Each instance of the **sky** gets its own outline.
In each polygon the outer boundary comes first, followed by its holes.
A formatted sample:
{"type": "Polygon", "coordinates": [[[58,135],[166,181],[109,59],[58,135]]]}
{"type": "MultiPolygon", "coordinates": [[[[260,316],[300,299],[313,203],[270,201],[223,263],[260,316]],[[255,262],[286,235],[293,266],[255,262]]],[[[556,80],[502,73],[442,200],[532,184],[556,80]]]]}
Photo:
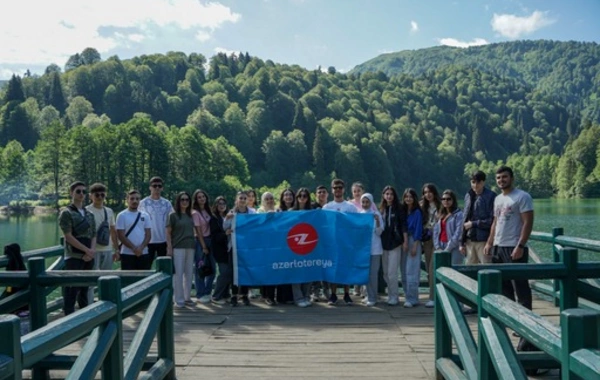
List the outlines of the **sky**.
{"type": "Polygon", "coordinates": [[[600,0],[455,0],[186,0],[3,0],[0,6],[3,16],[0,20],[0,79],[8,79],[15,73],[21,75],[27,70],[40,75],[51,62],[63,67],[68,57],[89,47],[97,48],[103,59],[115,55],[125,59],[144,54],[165,53],[169,51],[198,52],[209,58],[219,52],[242,52],[278,63],[296,64],[309,69],[334,67],[341,72],[347,72],[357,65],[384,53],[446,45],[461,47],[527,39],[572,40],[600,43],[600,0]]]}

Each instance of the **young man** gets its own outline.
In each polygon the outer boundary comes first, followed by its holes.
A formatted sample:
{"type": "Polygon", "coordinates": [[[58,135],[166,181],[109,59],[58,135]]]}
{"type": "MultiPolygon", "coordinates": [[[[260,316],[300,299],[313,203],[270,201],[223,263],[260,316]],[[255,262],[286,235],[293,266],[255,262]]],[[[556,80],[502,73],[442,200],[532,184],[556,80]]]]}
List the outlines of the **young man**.
{"type": "MultiPolygon", "coordinates": [[[[531,233],[534,219],[533,202],[529,194],[519,189],[514,188],[514,175],[512,169],[506,166],[501,166],[496,172],[496,182],[502,193],[497,195],[494,202],[494,220],[491,227],[491,232],[484,249],[485,255],[492,255],[492,263],[528,263],[528,250],[527,243],[531,233]]],[[[528,280],[508,280],[502,282],[503,294],[514,302],[516,293],[519,303],[528,309],[532,310],[532,295],[528,280]]]]}
{"type": "Polygon", "coordinates": [[[326,187],[322,185],[319,185],[316,189],[316,202],[315,202],[310,206],[314,209],[319,209],[326,205],[328,201],[328,192],[326,187]]]}
{"type": "MultiPolygon", "coordinates": [[[[351,203],[345,200],[344,199],[344,182],[340,179],[334,179],[331,184],[334,200],[324,205],[322,210],[330,210],[347,213],[357,213],[356,207],[351,203]]],[[[337,303],[337,284],[331,284],[331,293],[328,304],[333,305],[337,303]]],[[[344,285],[344,301],[347,305],[351,305],[353,302],[349,293],[349,285],[344,285]]]]}
{"type": "Polygon", "coordinates": [[[136,190],[130,190],[127,195],[127,202],[128,208],[118,214],[116,222],[117,235],[122,244],[120,252],[121,266],[121,270],[147,270],[151,269],[152,259],[148,251],[148,246],[151,239],[151,228],[150,217],[146,212],[137,210],[140,200],[140,193],[136,190]]]}
{"type": "Polygon", "coordinates": [[[478,170],[472,174],[470,182],[471,188],[464,197],[465,205],[464,209],[463,232],[460,248],[460,252],[467,257],[466,263],[470,265],[473,264],[486,264],[491,262],[491,257],[484,254],[484,247],[490,235],[490,231],[494,216],[494,201],[497,195],[485,186],[486,174],[478,170]]]}
{"type": "Polygon", "coordinates": [[[174,211],[170,202],[161,196],[164,184],[162,178],[153,176],[150,180],[150,196],[144,198],[139,205],[139,210],[147,213],[150,217],[151,228],[152,234],[152,238],[148,246],[151,262],[152,263],[157,256],[166,256],[167,252],[166,226],[167,226],[169,214],[174,211]]]}
{"type": "MultiPolygon", "coordinates": [[[[86,185],[82,182],[78,181],[71,184],[69,188],[71,199],[71,204],[59,214],[59,225],[63,233],[65,241],[64,253],[65,261],[65,270],[92,270],[94,263],[96,240],[96,226],[93,214],[92,214],[84,208],[84,201],[86,193],[86,185]]],[[[65,287],[63,292],[64,304],[63,309],[65,316],[74,312],[76,300],[80,309],[89,305],[88,294],[88,287],[65,287]]]]}
{"type": "MultiPolygon", "coordinates": [[[[105,185],[101,183],[96,183],[90,186],[90,191],[92,203],[86,206],[86,210],[93,214],[96,225],[96,234],[103,222],[107,221],[109,228],[109,243],[103,246],[98,240],[96,246],[96,251],[93,268],[95,270],[113,270],[113,262],[118,256],[118,240],[115,225],[115,219],[113,210],[104,205],[107,193],[107,189],[105,185]]],[[[94,299],[94,290],[91,286],[88,291],[88,299],[91,304],[94,299]]]]}

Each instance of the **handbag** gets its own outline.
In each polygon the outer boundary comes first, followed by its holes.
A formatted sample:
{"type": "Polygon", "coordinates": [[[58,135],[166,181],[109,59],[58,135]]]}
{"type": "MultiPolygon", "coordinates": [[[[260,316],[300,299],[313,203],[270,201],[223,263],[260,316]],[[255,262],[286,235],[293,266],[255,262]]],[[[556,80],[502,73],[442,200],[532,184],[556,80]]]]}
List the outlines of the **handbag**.
{"type": "Polygon", "coordinates": [[[213,275],[214,274],[214,270],[209,259],[206,254],[203,254],[201,258],[198,260],[197,265],[197,270],[198,276],[202,278],[213,275]]]}
{"type": "Polygon", "coordinates": [[[110,233],[107,213],[106,208],[103,208],[104,212],[104,219],[97,230],[96,239],[97,244],[101,245],[106,246],[109,244],[110,238],[110,233]]]}

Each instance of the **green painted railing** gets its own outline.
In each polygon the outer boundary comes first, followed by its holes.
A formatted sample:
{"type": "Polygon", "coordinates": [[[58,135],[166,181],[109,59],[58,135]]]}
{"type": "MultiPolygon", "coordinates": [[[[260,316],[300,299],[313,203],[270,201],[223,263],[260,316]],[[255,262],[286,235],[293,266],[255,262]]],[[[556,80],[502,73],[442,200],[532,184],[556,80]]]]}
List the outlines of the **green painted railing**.
{"type": "Polygon", "coordinates": [[[600,314],[597,310],[600,303],[600,288],[594,286],[594,282],[600,275],[600,262],[578,262],[578,248],[596,250],[600,245],[594,241],[549,234],[535,233],[532,239],[550,243],[559,261],[551,263],[470,265],[452,266],[450,252],[436,252],[434,260],[436,270],[435,307],[435,360],[437,379],[527,379],[525,369],[541,368],[546,369],[561,368],[561,379],[600,379],[600,314]],[[514,279],[543,280],[553,280],[558,289],[552,293],[557,296],[561,314],[559,326],[549,321],[502,295],[501,281],[514,279]],[[533,352],[516,352],[506,331],[508,327],[541,350],[533,352]],[[476,342],[463,311],[461,303],[478,307],[478,338],[476,342]],[[578,308],[584,301],[590,308],[578,308]]]}
{"type": "Polygon", "coordinates": [[[175,379],[175,369],[172,302],[172,263],[170,258],[158,258],[156,271],[86,271],[82,272],[51,270],[46,269],[45,258],[52,255],[41,249],[38,256],[29,258],[27,272],[0,272],[0,286],[12,285],[26,288],[0,302],[0,313],[10,312],[29,304],[31,332],[21,337],[20,319],[13,315],[0,316],[0,378],[21,379],[22,369],[31,369],[33,379],[48,379],[48,370],[68,370],[67,379],[94,379],[100,370],[104,379],[175,379]],[[46,300],[48,290],[60,286],[90,286],[96,284],[99,289],[99,301],[60,319],[48,323],[48,304],[46,300]],[[144,309],[144,316],[126,353],[123,346],[122,320],[144,309]],[[86,343],[78,356],[56,354],[58,350],[87,337],[86,343]],[[156,336],[158,347],[158,357],[148,357],[148,352],[156,336]],[[121,284],[130,284],[124,288],[121,284]]]}

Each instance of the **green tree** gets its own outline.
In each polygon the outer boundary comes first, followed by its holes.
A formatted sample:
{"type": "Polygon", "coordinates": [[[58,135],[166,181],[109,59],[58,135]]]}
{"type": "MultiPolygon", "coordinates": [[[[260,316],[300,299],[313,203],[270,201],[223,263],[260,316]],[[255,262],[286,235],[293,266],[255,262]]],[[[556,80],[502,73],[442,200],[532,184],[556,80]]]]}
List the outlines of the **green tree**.
{"type": "Polygon", "coordinates": [[[68,106],[65,111],[65,120],[67,123],[67,125],[73,127],[81,125],[86,116],[94,112],[92,105],[88,100],[81,96],[76,96],[78,97],[73,98],[68,106]]]}
{"type": "Polygon", "coordinates": [[[42,193],[51,194],[54,202],[55,208],[59,209],[59,189],[63,187],[61,168],[65,166],[66,154],[65,156],[66,140],[66,128],[57,120],[55,120],[41,130],[40,140],[35,149],[34,153],[36,178],[41,188],[42,193]]]}

